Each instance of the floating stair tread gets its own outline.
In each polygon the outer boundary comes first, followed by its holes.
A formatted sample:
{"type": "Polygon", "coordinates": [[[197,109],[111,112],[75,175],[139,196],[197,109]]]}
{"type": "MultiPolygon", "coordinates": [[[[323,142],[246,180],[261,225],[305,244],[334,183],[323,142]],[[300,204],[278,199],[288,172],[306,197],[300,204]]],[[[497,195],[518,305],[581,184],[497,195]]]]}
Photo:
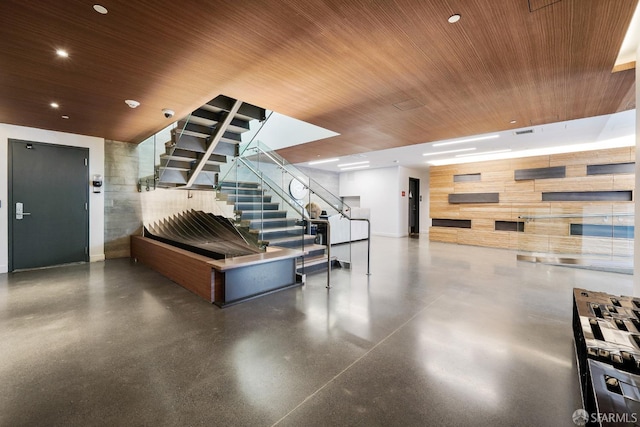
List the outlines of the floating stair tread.
{"type": "MultiPolygon", "coordinates": [[[[234,136],[238,134],[235,134],[229,132],[225,132],[219,141],[235,144],[239,144],[241,141],[234,136]]],[[[194,131],[186,129],[181,132],[181,135],[195,137],[205,139],[211,136],[211,135],[201,132],[194,131]]],[[[178,144],[180,143],[178,140],[178,144]]]]}
{"type": "MultiPolygon", "coordinates": [[[[173,155],[165,154],[160,155],[160,159],[164,161],[172,161],[193,162],[200,160],[195,156],[191,157],[182,155],[178,155],[172,154],[173,155]]],[[[221,156],[221,160],[207,160],[205,164],[209,164],[216,165],[226,163],[226,156],[223,161],[221,156]]],[[[197,152],[193,152],[194,154],[197,152]]]]}
{"type": "MultiPolygon", "coordinates": [[[[285,231],[298,231],[304,228],[304,226],[300,226],[292,225],[294,226],[284,227],[279,227],[269,228],[265,230],[262,230],[263,232],[268,233],[273,233],[285,231]]],[[[251,233],[257,234],[261,232],[261,230],[257,229],[251,229],[250,232],[251,233]]],[[[298,235],[294,236],[298,238],[298,235]]]]}
{"type": "MultiPolygon", "coordinates": [[[[276,246],[280,243],[296,241],[301,241],[304,237],[304,240],[308,241],[309,240],[315,240],[316,236],[304,234],[305,235],[294,236],[282,238],[272,239],[268,240],[270,246],[272,245],[276,246]]],[[[312,244],[308,245],[305,245],[305,248],[312,245],[312,244]]]]}
{"type": "MultiPolygon", "coordinates": [[[[219,123],[219,120],[212,118],[205,117],[194,115],[198,112],[193,112],[189,119],[189,123],[194,123],[202,126],[211,127],[219,123]]],[[[227,128],[227,131],[234,133],[243,133],[249,130],[248,124],[245,126],[244,124],[249,123],[246,121],[238,118],[234,118],[227,128]]],[[[213,113],[207,110],[206,109],[205,112],[213,113]]],[[[220,114],[214,114],[218,116],[220,114]]]]}
{"type": "Polygon", "coordinates": [[[242,220],[243,225],[250,225],[250,224],[263,222],[264,223],[280,222],[287,221],[292,222],[296,221],[296,219],[290,218],[267,218],[263,219],[258,218],[254,219],[248,219],[242,220]]]}
{"type": "Polygon", "coordinates": [[[313,243],[315,244],[305,245],[305,251],[311,252],[319,250],[326,250],[326,246],[317,244],[313,243]]]}
{"type": "Polygon", "coordinates": [[[220,181],[220,186],[228,189],[229,188],[235,188],[236,186],[239,188],[259,188],[260,183],[245,181],[220,181]]]}
{"type": "MultiPolygon", "coordinates": [[[[287,211],[279,210],[268,210],[270,211],[265,211],[265,215],[266,215],[271,219],[277,219],[281,220],[286,219],[286,217],[287,211]],[[281,217],[273,217],[276,215],[284,215],[281,217]]],[[[235,213],[240,214],[246,214],[247,216],[251,216],[259,214],[259,211],[242,211],[236,210],[235,213]]],[[[242,220],[258,220],[261,218],[246,218],[242,220]]]]}
{"type": "MultiPolygon", "coordinates": [[[[324,255],[320,255],[309,257],[304,257],[297,261],[297,269],[303,266],[306,267],[314,266],[315,265],[325,264],[329,261],[326,254],[324,255]]],[[[330,261],[336,261],[338,257],[332,256],[330,261]]],[[[307,249],[305,246],[305,250],[307,249]]]]}
{"type": "MultiPolygon", "coordinates": [[[[244,120],[249,121],[254,119],[261,120],[265,120],[265,109],[243,102],[238,111],[234,117],[242,118],[244,120]]],[[[224,111],[229,112],[235,100],[224,95],[220,95],[199,108],[217,112],[224,111]]]]}

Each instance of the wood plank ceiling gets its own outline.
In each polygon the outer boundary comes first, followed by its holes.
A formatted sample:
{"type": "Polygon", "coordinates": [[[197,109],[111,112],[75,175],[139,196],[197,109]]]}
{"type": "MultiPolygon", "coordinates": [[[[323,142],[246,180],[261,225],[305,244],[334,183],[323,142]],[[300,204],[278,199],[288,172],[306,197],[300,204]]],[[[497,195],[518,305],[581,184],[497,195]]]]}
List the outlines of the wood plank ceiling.
{"type": "Polygon", "coordinates": [[[160,110],[171,107],[181,117],[221,93],[339,132],[340,136],[282,150],[282,154],[292,162],[336,155],[345,155],[525,126],[595,116],[635,108],[635,70],[610,72],[638,0],[327,0],[151,1],[103,0],[108,15],[95,13],[92,2],[69,0],[63,2],[3,0],[0,4],[0,122],[83,134],[136,143],[168,124],[160,110]],[[123,100],[138,99],[142,106],[131,111],[123,100]],[[68,49],[69,59],[55,57],[55,48],[68,49]],[[446,19],[456,12],[463,18],[452,25],[446,19]],[[53,100],[60,104],[58,111],[48,107],[53,100]]]}

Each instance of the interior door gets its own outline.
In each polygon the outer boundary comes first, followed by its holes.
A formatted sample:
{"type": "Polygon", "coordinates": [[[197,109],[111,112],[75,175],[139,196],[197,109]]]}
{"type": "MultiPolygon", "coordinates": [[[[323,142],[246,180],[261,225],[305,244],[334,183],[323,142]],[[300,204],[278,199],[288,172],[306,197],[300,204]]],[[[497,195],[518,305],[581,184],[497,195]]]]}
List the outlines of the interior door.
{"type": "Polygon", "coordinates": [[[415,235],[419,234],[419,209],[420,195],[419,190],[420,186],[419,183],[419,179],[413,178],[409,178],[409,233],[415,235]]]}
{"type": "Polygon", "coordinates": [[[89,220],[88,203],[89,186],[88,159],[88,148],[72,147],[17,140],[9,140],[9,210],[11,214],[9,225],[9,271],[77,262],[88,261],[89,220]]]}

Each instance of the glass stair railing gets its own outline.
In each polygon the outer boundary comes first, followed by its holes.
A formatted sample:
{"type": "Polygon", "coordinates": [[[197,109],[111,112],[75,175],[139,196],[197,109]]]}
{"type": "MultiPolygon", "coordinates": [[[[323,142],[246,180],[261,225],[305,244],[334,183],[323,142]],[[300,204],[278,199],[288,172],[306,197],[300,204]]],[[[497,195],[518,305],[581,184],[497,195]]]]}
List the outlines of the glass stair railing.
{"type": "Polygon", "coordinates": [[[552,209],[546,212],[534,211],[523,211],[519,217],[521,224],[519,232],[514,234],[517,239],[518,260],[588,269],[600,270],[630,274],[633,272],[634,224],[634,213],[632,207],[622,206],[599,206],[595,204],[574,210],[568,209],[552,209]]]}

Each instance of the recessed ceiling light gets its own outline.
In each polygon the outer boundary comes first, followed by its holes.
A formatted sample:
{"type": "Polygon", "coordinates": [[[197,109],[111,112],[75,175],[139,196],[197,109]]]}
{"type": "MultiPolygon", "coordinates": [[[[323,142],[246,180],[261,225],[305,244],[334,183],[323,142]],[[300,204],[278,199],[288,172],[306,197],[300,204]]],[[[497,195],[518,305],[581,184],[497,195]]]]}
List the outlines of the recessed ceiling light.
{"type": "Polygon", "coordinates": [[[97,12],[104,15],[108,13],[108,10],[103,6],[98,4],[94,4],[96,5],[93,5],[93,9],[97,12]]]}
{"type": "Polygon", "coordinates": [[[128,99],[124,101],[129,107],[133,109],[137,108],[140,104],[141,103],[135,100],[128,99]]]}
{"type": "Polygon", "coordinates": [[[517,120],[512,120],[511,119],[510,124],[514,124],[517,123],[517,120]]]}
{"type": "Polygon", "coordinates": [[[56,54],[60,57],[66,58],[70,56],[69,55],[67,51],[63,49],[57,49],[56,52],[56,54]]]}
{"type": "Polygon", "coordinates": [[[51,102],[50,105],[53,108],[57,108],[55,109],[59,108],[59,104],[55,102],[51,102]]]}
{"type": "Polygon", "coordinates": [[[64,119],[68,119],[71,118],[67,115],[62,115],[61,118],[64,119]]]}
{"type": "Polygon", "coordinates": [[[453,14],[448,18],[448,22],[453,24],[454,23],[458,22],[461,18],[461,15],[459,14],[453,14]]]}

